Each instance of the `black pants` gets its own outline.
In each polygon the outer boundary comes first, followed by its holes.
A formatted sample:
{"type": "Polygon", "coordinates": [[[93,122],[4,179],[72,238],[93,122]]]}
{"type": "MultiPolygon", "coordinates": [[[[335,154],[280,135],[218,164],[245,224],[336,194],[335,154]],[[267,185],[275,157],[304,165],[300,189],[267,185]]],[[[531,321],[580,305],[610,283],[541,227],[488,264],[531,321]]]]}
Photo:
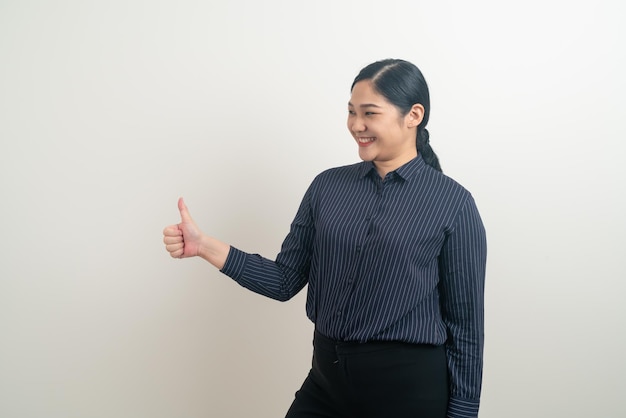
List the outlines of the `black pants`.
{"type": "Polygon", "coordinates": [[[314,350],[312,368],[301,388],[296,394],[295,399],[285,418],[445,418],[449,394],[446,354],[443,346],[419,345],[391,342],[349,343],[333,341],[316,332],[314,338],[314,350]]]}

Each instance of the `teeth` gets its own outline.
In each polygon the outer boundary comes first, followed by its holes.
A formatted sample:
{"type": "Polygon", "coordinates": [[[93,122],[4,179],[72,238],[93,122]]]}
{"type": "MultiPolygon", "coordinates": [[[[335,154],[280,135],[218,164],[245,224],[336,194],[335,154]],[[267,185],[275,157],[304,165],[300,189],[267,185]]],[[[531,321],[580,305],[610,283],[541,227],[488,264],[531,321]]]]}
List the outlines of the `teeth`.
{"type": "Polygon", "coordinates": [[[372,137],[360,137],[356,140],[361,143],[366,143],[374,141],[374,138],[372,137]]]}

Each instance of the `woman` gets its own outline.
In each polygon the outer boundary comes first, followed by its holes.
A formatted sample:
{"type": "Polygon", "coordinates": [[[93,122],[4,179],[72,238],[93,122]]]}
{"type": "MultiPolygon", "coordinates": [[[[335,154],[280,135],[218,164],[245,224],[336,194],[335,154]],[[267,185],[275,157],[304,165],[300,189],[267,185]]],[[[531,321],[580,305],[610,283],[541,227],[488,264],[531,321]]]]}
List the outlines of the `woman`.
{"type": "Polygon", "coordinates": [[[463,187],[441,173],[438,159],[429,144],[428,123],[430,107],[428,87],[417,66],[402,60],[383,60],[364,67],[354,81],[348,106],[348,128],[358,146],[361,163],[327,170],[316,177],[304,197],[289,232],[275,261],[243,252],[202,233],[191,218],[183,200],[178,200],[182,223],[164,228],[164,243],[173,258],[200,256],[242,285],[258,293],[281,301],[291,298],[308,283],[306,314],[315,323],[313,366],[289,410],[287,418],[318,417],[424,418],[477,416],[482,378],[484,280],[486,255],[485,232],[473,198],[463,187]]]}

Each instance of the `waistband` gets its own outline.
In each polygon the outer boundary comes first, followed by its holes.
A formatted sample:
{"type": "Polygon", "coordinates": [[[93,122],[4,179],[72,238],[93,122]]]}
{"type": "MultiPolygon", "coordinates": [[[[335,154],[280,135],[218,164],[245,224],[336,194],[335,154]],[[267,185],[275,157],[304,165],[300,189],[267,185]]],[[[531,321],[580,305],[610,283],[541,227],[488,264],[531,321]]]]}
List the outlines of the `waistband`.
{"type": "Polygon", "coordinates": [[[369,341],[365,342],[351,341],[344,341],[334,340],[320,333],[319,331],[315,330],[313,344],[315,350],[334,351],[340,350],[345,353],[360,353],[376,351],[392,348],[401,347],[426,348],[434,348],[439,347],[429,344],[417,344],[395,341],[369,341]]]}

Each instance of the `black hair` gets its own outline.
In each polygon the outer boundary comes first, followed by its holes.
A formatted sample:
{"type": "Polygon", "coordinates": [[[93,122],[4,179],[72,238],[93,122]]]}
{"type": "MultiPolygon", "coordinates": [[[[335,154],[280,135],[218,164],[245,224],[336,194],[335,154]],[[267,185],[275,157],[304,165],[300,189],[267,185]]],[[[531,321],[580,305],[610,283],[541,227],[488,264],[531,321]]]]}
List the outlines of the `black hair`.
{"type": "Polygon", "coordinates": [[[418,67],[407,61],[396,59],[387,59],[372,63],[362,69],[352,83],[351,91],[357,82],[365,80],[371,81],[373,88],[393,105],[397,107],[402,115],[406,115],[415,104],[421,104],[424,108],[424,114],[423,119],[417,128],[416,147],[418,152],[426,163],[437,170],[442,171],[438,158],[429,143],[429,133],[426,127],[429,119],[430,107],[429,91],[426,81],[418,67]]]}

